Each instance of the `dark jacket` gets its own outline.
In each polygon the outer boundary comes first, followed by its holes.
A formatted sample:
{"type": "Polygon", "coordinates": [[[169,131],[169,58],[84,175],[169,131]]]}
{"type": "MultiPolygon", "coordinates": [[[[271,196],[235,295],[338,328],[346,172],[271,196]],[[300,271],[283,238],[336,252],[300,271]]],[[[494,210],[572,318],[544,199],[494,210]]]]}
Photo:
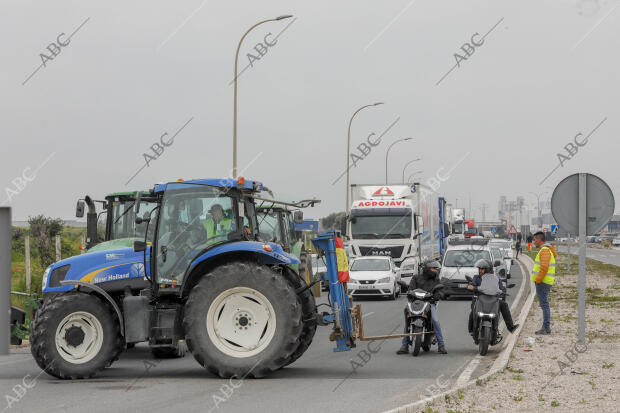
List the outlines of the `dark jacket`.
{"type": "Polygon", "coordinates": [[[533,237],[532,235],[528,235],[526,239],[527,243],[529,243],[533,242],[533,237]]]}
{"type": "MultiPolygon", "coordinates": [[[[429,270],[425,270],[422,274],[419,274],[413,277],[412,278],[409,284],[408,290],[412,291],[416,289],[421,289],[426,291],[431,292],[436,285],[441,284],[438,277],[438,274],[435,274],[429,270]]],[[[436,291],[434,295],[435,299],[439,299],[443,297],[443,293],[440,291],[436,291]]]]}
{"type": "MultiPolygon", "coordinates": [[[[472,284],[475,287],[475,291],[477,291],[477,287],[479,287],[482,283],[482,278],[483,277],[478,274],[473,277],[472,284]]],[[[501,297],[499,298],[505,298],[506,288],[504,284],[500,279],[499,281],[499,289],[503,292],[497,296],[501,297]]]]}

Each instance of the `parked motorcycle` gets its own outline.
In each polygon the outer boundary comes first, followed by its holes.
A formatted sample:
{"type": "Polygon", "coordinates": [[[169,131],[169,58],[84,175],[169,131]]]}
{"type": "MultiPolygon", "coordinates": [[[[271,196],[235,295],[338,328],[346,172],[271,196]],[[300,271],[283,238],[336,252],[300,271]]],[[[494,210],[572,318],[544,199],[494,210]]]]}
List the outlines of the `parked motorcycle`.
{"type": "Polygon", "coordinates": [[[422,333],[408,338],[409,343],[412,347],[412,356],[418,356],[421,347],[426,352],[430,351],[431,345],[436,343],[431,315],[431,304],[436,304],[435,293],[445,287],[441,284],[437,284],[430,293],[422,289],[416,289],[407,293],[408,301],[405,312],[409,332],[416,333],[422,333]]]}
{"type": "MultiPolygon", "coordinates": [[[[473,335],[474,343],[479,346],[479,353],[482,357],[488,353],[488,347],[498,344],[502,341],[502,337],[499,331],[499,324],[500,314],[499,303],[503,298],[478,293],[474,293],[472,300],[473,328],[473,335]]],[[[467,281],[471,284],[473,277],[466,276],[467,281]]],[[[510,284],[505,287],[512,288],[516,284],[510,284]]]]}

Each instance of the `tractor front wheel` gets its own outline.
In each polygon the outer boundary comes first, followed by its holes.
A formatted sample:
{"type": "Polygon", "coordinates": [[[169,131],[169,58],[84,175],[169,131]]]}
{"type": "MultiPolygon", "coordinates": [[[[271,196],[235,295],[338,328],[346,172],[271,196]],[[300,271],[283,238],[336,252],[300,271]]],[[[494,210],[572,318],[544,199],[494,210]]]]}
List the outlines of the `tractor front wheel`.
{"type": "Polygon", "coordinates": [[[294,289],[284,276],[275,272],[268,267],[252,263],[237,262],[218,267],[204,276],[192,290],[185,308],[184,327],[187,345],[197,361],[209,371],[223,378],[263,377],[285,365],[298,346],[298,342],[302,329],[302,304],[294,289]]]}
{"type": "Polygon", "coordinates": [[[37,364],[50,375],[63,379],[79,379],[90,378],[116,360],[124,348],[119,323],[109,305],[97,296],[79,292],[71,292],[53,298],[41,307],[31,325],[31,351],[37,364]]]}

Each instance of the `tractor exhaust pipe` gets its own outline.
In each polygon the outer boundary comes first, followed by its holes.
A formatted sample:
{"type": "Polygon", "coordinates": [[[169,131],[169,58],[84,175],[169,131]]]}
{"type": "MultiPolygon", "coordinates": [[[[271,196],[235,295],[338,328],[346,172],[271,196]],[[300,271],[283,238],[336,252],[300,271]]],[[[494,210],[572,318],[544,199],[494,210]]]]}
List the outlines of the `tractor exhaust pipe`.
{"type": "Polygon", "coordinates": [[[91,196],[86,195],[84,199],[85,202],[88,207],[87,218],[87,230],[86,245],[87,249],[91,248],[98,243],[97,226],[97,215],[96,208],[94,202],[90,197],[91,196]]]}

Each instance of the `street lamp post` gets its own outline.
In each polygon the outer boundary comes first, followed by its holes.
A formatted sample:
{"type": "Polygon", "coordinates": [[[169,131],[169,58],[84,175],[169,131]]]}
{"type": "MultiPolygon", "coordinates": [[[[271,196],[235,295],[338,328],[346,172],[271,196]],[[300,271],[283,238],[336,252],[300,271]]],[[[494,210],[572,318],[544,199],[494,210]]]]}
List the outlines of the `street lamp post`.
{"type": "Polygon", "coordinates": [[[407,178],[407,183],[410,183],[413,177],[418,174],[425,172],[423,171],[419,170],[421,171],[417,171],[410,175],[408,179],[407,178]]]}
{"type": "Polygon", "coordinates": [[[540,203],[540,197],[548,192],[537,193],[533,192],[530,191],[529,193],[534,195],[537,199],[538,215],[538,223],[541,231],[543,228],[541,212],[540,203]]]}
{"type": "Polygon", "coordinates": [[[386,152],[385,174],[385,183],[388,184],[388,158],[390,150],[395,144],[399,142],[408,141],[412,139],[411,137],[407,137],[407,138],[400,139],[393,142],[388,148],[386,152]]]}
{"type": "Polygon", "coordinates": [[[353,120],[357,114],[362,110],[369,107],[381,105],[384,103],[382,102],[375,102],[377,103],[362,106],[355,111],[351,117],[348,126],[347,154],[346,166],[346,205],[345,209],[347,217],[349,215],[350,205],[349,199],[350,173],[350,149],[351,131],[351,127],[353,120]]]}
{"type": "Polygon", "coordinates": [[[234,109],[233,118],[234,116],[233,125],[233,168],[232,175],[233,173],[233,178],[237,179],[237,88],[238,66],[238,58],[241,45],[243,41],[250,31],[262,24],[273,21],[277,21],[292,17],[292,15],[283,15],[278,17],[261,21],[255,24],[246,31],[241,38],[238,44],[235,57],[234,91],[234,109]]]}
{"type": "Polygon", "coordinates": [[[405,164],[405,165],[402,172],[402,180],[404,184],[405,182],[405,171],[407,167],[408,166],[414,162],[422,160],[422,158],[416,158],[418,159],[414,159],[405,164]]]}

